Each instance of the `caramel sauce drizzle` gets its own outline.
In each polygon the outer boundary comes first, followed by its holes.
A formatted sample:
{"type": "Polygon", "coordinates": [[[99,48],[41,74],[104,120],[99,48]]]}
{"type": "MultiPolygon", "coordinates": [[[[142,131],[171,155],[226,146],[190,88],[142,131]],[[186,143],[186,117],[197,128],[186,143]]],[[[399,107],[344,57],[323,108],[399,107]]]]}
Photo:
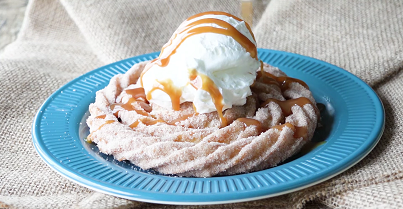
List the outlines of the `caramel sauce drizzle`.
{"type": "MultiPolygon", "coordinates": [[[[147,103],[150,98],[151,100],[151,92],[157,89],[164,91],[170,96],[174,110],[180,110],[180,98],[182,91],[174,86],[173,87],[171,80],[159,81],[159,83],[146,96],[143,88],[140,88],[125,90],[127,94],[132,96],[127,103],[116,103],[109,106],[113,111],[117,105],[124,109],[130,111],[135,111],[139,114],[146,116],[149,116],[148,112],[151,112],[151,106],[147,103]],[[138,102],[144,110],[136,110],[132,105],[133,102],[138,102]]],[[[215,105],[221,121],[221,127],[225,127],[227,124],[227,120],[223,116],[222,110],[223,108],[223,97],[214,83],[209,77],[196,71],[196,69],[190,69],[189,74],[190,84],[197,89],[202,89],[209,92],[215,105]]],[[[262,108],[271,102],[274,102],[279,105],[285,116],[291,115],[292,113],[291,108],[296,105],[303,107],[306,104],[311,104],[314,108],[318,115],[319,112],[316,107],[308,98],[300,97],[300,98],[283,101],[272,99],[267,100],[262,104],[262,108]]],[[[133,129],[141,122],[146,125],[153,125],[159,122],[162,122],[170,125],[174,125],[178,122],[187,119],[195,114],[190,114],[188,115],[184,115],[170,122],[162,121],[164,120],[146,118],[138,120],[131,124],[129,127],[133,129]]],[[[284,80],[283,84],[289,82],[295,82],[294,80],[281,77],[276,77],[273,75],[263,71],[259,71],[257,74],[257,80],[265,82],[280,85],[278,81],[284,80]]],[[[296,138],[308,136],[306,127],[296,127],[289,123],[284,123],[286,124],[271,127],[280,130],[286,126],[290,128],[294,131],[294,137],[296,138]]],[[[237,120],[248,126],[252,125],[256,126],[259,132],[263,132],[262,124],[258,120],[247,118],[238,118],[237,120]]],[[[105,124],[101,125],[96,131],[103,127],[106,124],[114,122],[113,120],[108,120],[105,124]]],[[[106,115],[100,115],[94,118],[101,119],[105,119],[106,115]]],[[[118,110],[113,114],[118,118],[118,110]]],[[[261,69],[263,69],[263,64],[261,61],[261,69]]],[[[196,113],[196,109],[193,103],[193,107],[196,113]]],[[[287,88],[290,84],[286,84],[287,88]]]]}
{"type": "Polygon", "coordinates": [[[133,129],[138,126],[138,124],[141,122],[138,120],[136,121],[130,125],[128,126],[132,129],[133,129]]]}
{"type": "Polygon", "coordinates": [[[217,87],[211,79],[207,76],[203,74],[196,71],[196,69],[189,70],[190,77],[189,75],[191,85],[195,88],[197,89],[201,89],[208,92],[209,93],[216,108],[221,121],[221,127],[225,127],[227,125],[227,121],[225,117],[223,115],[223,105],[224,107],[223,101],[223,97],[221,93],[217,87]]]}
{"type": "MultiPolygon", "coordinates": [[[[194,69],[189,70],[191,83],[196,89],[202,89],[209,92],[215,104],[222,123],[222,127],[226,126],[227,122],[222,113],[223,104],[222,103],[223,98],[218,89],[210,78],[203,74],[199,73],[194,69]]],[[[134,102],[139,102],[150,108],[149,111],[151,111],[151,107],[144,101],[138,99],[143,99],[148,97],[144,95],[144,89],[140,88],[127,90],[125,91],[132,96],[127,103],[121,104],[113,104],[110,106],[113,111],[117,105],[129,111],[135,111],[139,114],[148,116],[148,113],[142,110],[136,110],[131,104],[134,102]]],[[[306,104],[311,104],[315,108],[316,108],[308,98],[300,97],[300,98],[283,101],[273,99],[269,99],[264,102],[262,108],[271,102],[274,102],[279,105],[283,113],[287,116],[292,114],[291,108],[296,105],[303,107],[306,104]]],[[[194,115],[193,113],[188,115],[184,115],[170,122],[168,122],[158,119],[144,118],[140,119],[129,125],[130,128],[136,128],[140,122],[146,125],[153,125],[159,122],[165,123],[171,125],[175,125],[175,123],[186,119],[194,115]]],[[[290,123],[284,123],[286,124],[270,127],[281,131],[285,127],[291,128],[294,133],[294,138],[307,137],[307,127],[299,127],[295,126],[290,123]]],[[[260,133],[264,131],[261,123],[255,119],[247,118],[239,118],[235,121],[243,122],[246,126],[255,125],[260,133]]],[[[101,129],[104,125],[116,122],[113,120],[108,120],[96,130],[91,133],[88,138],[90,138],[93,133],[101,129]]],[[[105,119],[106,115],[101,115],[94,117],[98,119],[105,119]]],[[[113,114],[117,117],[118,111],[113,114]]],[[[92,141],[88,140],[86,141],[90,142],[92,141]]]]}
{"type": "Polygon", "coordinates": [[[105,125],[110,124],[115,122],[115,120],[109,120],[105,121],[105,123],[98,127],[99,128],[89,134],[86,140],[88,141],[86,142],[90,142],[88,143],[93,142],[88,138],[92,138],[92,134],[98,131],[105,126],[105,125]]]}
{"type": "MultiPolygon", "coordinates": [[[[252,58],[258,59],[256,46],[246,37],[231,25],[224,21],[218,19],[210,18],[202,19],[189,23],[190,20],[205,15],[225,15],[233,18],[239,21],[243,21],[237,17],[224,12],[213,11],[197,14],[187,19],[172,36],[168,43],[164,45],[158,58],[153,60],[147,64],[140,77],[140,83],[143,87],[143,76],[153,65],[157,65],[161,67],[166,67],[171,57],[185,40],[193,35],[205,33],[215,33],[230,36],[243,46],[252,58]],[[218,28],[210,26],[204,26],[196,27],[201,24],[215,24],[223,28],[218,28]]],[[[175,111],[180,109],[180,98],[183,90],[174,86],[172,80],[168,79],[163,81],[158,81],[146,95],[143,88],[139,88],[126,90],[126,93],[132,96],[127,103],[118,103],[110,105],[112,111],[118,106],[126,110],[135,111],[140,115],[148,116],[152,109],[148,102],[152,97],[152,92],[158,89],[168,94],[172,102],[172,107],[175,111]],[[144,110],[136,110],[132,105],[133,102],[138,102],[144,110]]],[[[191,69],[189,72],[190,84],[197,89],[203,89],[209,93],[216,108],[221,121],[221,127],[225,127],[228,121],[223,116],[223,99],[222,95],[212,80],[204,74],[198,73],[196,69],[191,69]]],[[[263,70],[263,62],[261,60],[261,69],[257,74],[256,80],[268,84],[273,84],[279,86],[283,92],[289,88],[291,83],[296,82],[309,89],[308,85],[301,80],[285,76],[277,77],[263,70]]],[[[266,106],[269,102],[274,102],[278,104],[286,116],[292,114],[291,107],[295,105],[302,106],[309,104],[316,108],[309,99],[303,97],[295,99],[282,101],[274,99],[270,99],[264,102],[262,106],[266,106]]],[[[194,114],[189,115],[185,115],[168,123],[159,119],[144,118],[136,121],[129,126],[132,129],[138,126],[140,122],[146,125],[153,125],[159,122],[163,122],[172,125],[180,121],[185,120],[194,114]]],[[[281,131],[285,126],[293,130],[295,138],[306,138],[307,134],[307,127],[297,127],[288,122],[284,124],[271,127],[281,131]]],[[[237,120],[248,126],[255,125],[261,133],[263,130],[262,125],[258,120],[247,118],[238,118],[237,120]]],[[[248,23],[244,23],[255,41],[255,38],[248,23]]],[[[95,131],[102,128],[104,125],[115,122],[114,120],[108,120],[95,131]]],[[[104,119],[107,115],[100,115],[95,118],[104,119]]],[[[113,114],[118,117],[118,110],[113,114]]],[[[193,105],[195,112],[197,111],[194,105],[193,105]]]]}
{"type": "Polygon", "coordinates": [[[133,107],[132,103],[137,102],[139,102],[135,100],[137,99],[131,98],[130,98],[127,103],[117,103],[110,105],[111,110],[114,111],[114,116],[117,117],[118,117],[118,114],[119,110],[115,111],[116,107],[120,107],[126,110],[131,111],[135,111],[139,114],[144,115],[142,116],[147,116],[149,115],[146,111],[142,110],[138,110],[133,107]]]}
{"type": "Polygon", "coordinates": [[[279,105],[283,112],[285,116],[291,115],[292,113],[291,108],[296,105],[302,107],[307,104],[311,104],[314,109],[315,109],[315,113],[318,115],[319,114],[319,110],[317,108],[308,98],[304,97],[300,97],[300,98],[293,99],[282,101],[275,99],[272,98],[265,101],[261,106],[261,107],[265,107],[267,105],[271,102],[274,102],[279,105]]]}
{"type": "Polygon", "coordinates": [[[176,111],[180,110],[180,98],[182,94],[182,89],[178,88],[177,87],[173,85],[173,83],[171,79],[167,79],[167,80],[160,81],[156,81],[156,82],[153,88],[148,92],[146,96],[147,100],[151,100],[152,98],[152,92],[154,92],[156,90],[160,90],[164,92],[170,97],[172,105],[173,110],[177,110],[176,111]]]}
{"type": "Polygon", "coordinates": [[[268,85],[275,85],[280,87],[281,89],[281,86],[277,80],[271,77],[267,76],[266,76],[264,71],[258,71],[257,74],[256,81],[254,82],[258,81],[264,83],[268,85]]]}
{"type": "Polygon", "coordinates": [[[225,21],[213,18],[208,18],[204,19],[201,19],[190,23],[181,30],[178,34],[182,35],[180,41],[178,45],[176,45],[174,49],[177,49],[180,44],[186,39],[191,36],[198,34],[205,33],[214,33],[229,36],[235,39],[240,45],[244,47],[247,52],[249,52],[251,57],[257,59],[257,50],[255,44],[250,41],[249,39],[230,24],[225,21]],[[193,27],[202,24],[215,24],[223,28],[218,28],[210,26],[193,27]]]}
{"type": "Polygon", "coordinates": [[[132,98],[136,99],[141,98],[145,101],[146,101],[146,97],[145,93],[144,88],[136,88],[134,89],[129,89],[125,90],[126,93],[132,96],[132,98]]]}
{"type": "MultiPolygon", "coordinates": [[[[205,12],[194,15],[188,18],[187,21],[189,21],[198,17],[206,15],[224,15],[232,18],[238,21],[243,21],[243,20],[235,16],[225,12],[217,11],[207,11],[209,12],[205,12]]],[[[245,25],[249,31],[253,38],[255,42],[256,41],[253,33],[252,32],[250,25],[245,20],[245,25]]]]}
{"type": "MultiPolygon", "coordinates": [[[[312,104],[312,103],[309,99],[304,97],[300,97],[300,98],[283,101],[278,100],[274,99],[270,99],[266,100],[262,106],[263,107],[264,107],[271,102],[274,102],[279,105],[282,111],[285,116],[288,116],[292,114],[292,107],[296,105],[302,107],[306,104],[310,104],[314,107],[317,114],[318,114],[318,111],[316,110],[316,106],[312,104]]],[[[295,126],[290,123],[284,123],[286,124],[273,126],[271,128],[277,129],[281,131],[283,128],[287,126],[287,127],[292,129],[294,133],[294,138],[298,138],[302,137],[305,139],[307,136],[307,128],[305,127],[299,127],[295,126]]],[[[260,122],[256,120],[248,118],[238,118],[237,121],[243,122],[245,125],[250,126],[248,125],[253,125],[257,126],[260,131],[264,131],[266,130],[262,130],[262,126],[260,122]]]]}
{"type": "Polygon", "coordinates": [[[249,118],[239,118],[235,120],[243,123],[247,126],[249,126],[253,125],[257,127],[257,129],[259,132],[260,133],[264,131],[261,123],[257,120],[249,118]]]}
{"type": "Polygon", "coordinates": [[[257,50],[255,45],[245,36],[230,24],[222,20],[217,19],[213,18],[205,18],[207,19],[202,19],[189,23],[185,24],[184,27],[178,29],[174,34],[168,43],[164,45],[158,58],[150,62],[156,64],[161,67],[166,67],[168,64],[171,56],[176,53],[176,51],[181,44],[188,38],[194,35],[205,33],[212,33],[225,35],[233,38],[250,53],[251,57],[257,59],[257,50]],[[223,28],[218,28],[211,26],[206,26],[194,27],[203,24],[215,24],[223,28]]]}
{"type": "Polygon", "coordinates": [[[115,111],[116,107],[119,107],[126,110],[131,111],[135,111],[139,114],[144,115],[142,116],[146,116],[150,115],[148,113],[152,111],[152,110],[151,106],[147,103],[145,92],[143,88],[137,88],[133,89],[129,89],[124,91],[129,95],[131,95],[131,98],[125,103],[115,103],[110,105],[111,110],[115,112],[113,113],[115,117],[118,117],[119,110],[115,111]],[[133,107],[132,103],[133,103],[136,102],[145,110],[138,110],[133,107]]]}
{"type": "Polygon", "coordinates": [[[148,113],[150,113],[152,111],[152,107],[150,106],[148,102],[142,101],[135,101],[148,113]]]}
{"type": "MultiPolygon", "coordinates": [[[[188,38],[194,35],[205,33],[214,33],[229,36],[233,38],[246,49],[246,51],[250,53],[251,57],[257,59],[257,49],[255,45],[245,36],[230,24],[222,20],[211,18],[202,19],[189,23],[188,24],[189,20],[193,19],[200,16],[195,16],[190,18],[182,24],[179,28],[173,35],[167,44],[165,44],[161,50],[159,57],[153,60],[147,64],[140,77],[140,82],[143,87],[143,76],[152,66],[156,64],[161,67],[166,67],[168,64],[171,56],[176,53],[177,48],[188,38]],[[202,24],[215,24],[223,28],[218,28],[210,26],[205,26],[195,27],[202,24]]],[[[221,15],[233,16],[227,13],[217,12],[221,15]]],[[[248,29],[253,37],[253,34],[250,29],[249,25],[245,22],[248,29]]],[[[211,13],[206,12],[198,15],[212,14],[215,12],[211,13]]],[[[238,18],[233,18],[239,21],[243,21],[238,18]]]]}
{"type": "Polygon", "coordinates": [[[136,121],[130,125],[128,126],[133,129],[133,128],[137,127],[140,122],[142,122],[144,124],[148,126],[149,125],[155,125],[156,123],[161,122],[165,123],[165,121],[158,119],[154,120],[156,119],[145,118],[141,118],[143,119],[140,119],[136,121]]]}
{"type": "Polygon", "coordinates": [[[106,117],[106,115],[98,115],[100,116],[96,116],[95,119],[105,119],[106,117]]]}
{"type": "MultiPolygon", "coordinates": [[[[214,33],[229,36],[233,38],[244,47],[251,57],[257,59],[257,50],[255,44],[253,43],[245,36],[230,24],[222,20],[211,18],[202,19],[192,22],[189,20],[205,15],[225,15],[233,18],[239,21],[243,21],[241,19],[229,14],[222,12],[205,12],[192,16],[185,21],[172,36],[168,43],[164,45],[158,58],[153,60],[147,64],[140,77],[140,83],[143,87],[143,77],[148,70],[155,64],[161,67],[166,67],[168,64],[171,56],[176,53],[177,48],[188,38],[194,35],[205,33],[214,33]],[[208,24],[206,25],[216,24],[222,28],[218,28],[210,26],[204,26],[196,27],[202,24],[208,24]]],[[[165,81],[158,81],[159,85],[154,86],[147,94],[147,99],[151,100],[151,93],[157,89],[165,92],[170,96],[172,103],[172,108],[175,110],[180,110],[180,104],[181,90],[173,86],[171,80],[167,80],[165,81]]],[[[211,94],[221,120],[223,126],[227,125],[222,113],[223,106],[222,101],[222,95],[214,84],[212,88],[206,85],[202,85],[202,89],[207,91],[211,94]]],[[[253,34],[249,25],[245,21],[245,24],[253,38],[255,40],[253,34]]],[[[210,81],[209,77],[207,83],[215,84],[210,81]]]]}
{"type": "MultiPolygon", "coordinates": [[[[287,127],[291,129],[294,133],[294,138],[298,138],[303,137],[305,140],[307,136],[307,128],[305,127],[299,127],[295,126],[290,123],[285,123],[285,124],[273,126],[270,128],[275,129],[282,131],[284,127],[287,127]]],[[[243,123],[247,126],[251,126],[252,125],[256,126],[260,134],[261,133],[265,131],[262,126],[262,124],[258,121],[254,119],[248,118],[237,118],[239,119],[235,120],[243,123]]]]}
{"type": "Polygon", "coordinates": [[[308,131],[306,127],[299,127],[295,126],[290,123],[284,123],[286,124],[278,125],[271,127],[272,128],[282,131],[283,128],[286,127],[291,128],[294,133],[294,138],[298,138],[303,137],[305,140],[306,138],[308,133],[307,133],[308,131]]]}
{"type": "Polygon", "coordinates": [[[190,117],[193,116],[194,116],[194,114],[190,114],[188,115],[184,115],[170,122],[167,122],[163,120],[159,119],[144,118],[137,120],[128,127],[133,128],[137,127],[140,122],[141,122],[146,125],[154,125],[159,122],[164,123],[171,125],[175,125],[176,122],[179,122],[185,120],[190,117]]]}
{"type": "Polygon", "coordinates": [[[190,117],[197,115],[199,114],[197,112],[196,114],[192,114],[184,115],[176,119],[169,122],[167,122],[167,124],[172,125],[174,125],[178,122],[183,121],[189,118],[190,117]]]}
{"type": "MultiPolygon", "coordinates": [[[[143,88],[130,89],[124,91],[132,96],[127,103],[116,103],[109,106],[113,110],[118,106],[129,111],[135,111],[139,114],[146,116],[148,116],[152,109],[147,102],[147,100],[151,99],[151,92],[157,89],[159,89],[167,93],[171,99],[174,110],[180,110],[180,102],[181,90],[173,86],[171,80],[166,80],[168,81],[159,82],[159,85],[154,87],[155,88],[146,95],[143,88]],[[144,110],[136,110],[132,105],[133,102],[138,102],[144,110]]],[[[214,83],[208,76],[198,72],[194,69],[190,69],[189,74],[190,84],[197,89],[202,89],[209,92],[215,105],[221,121],[221,127],[225,127],[227,125],[227,121],[222,112],[223,106],[223,97],[214,83]]],[[[319,112],[310,100],[304,97],[300,97],[300,98],[282,101],[274,99],[269,99],[264,102],[262,108],[271,102],[274,102],[279,105],[285,116],[292,115],[291,107],[297,105],[303,107],[306,104],[311,104],[317,113],[319,112]]],[[[172,125],[180,121],[185,120],[194,114],[189,115],[185,115],[170,122],[168,122],[158,119],[151,119],[147,118],[141,120],[145,125],[153,125],[159,122],[163,122],[172,125]]],[[[251,125],[255,125],[260,132],[264,131],[259,121],[248,118],[238,118],[237,120],[248,126],[251,125]]],[[[267,76],[268,73],[263,71],[259,71],[256,79],[267,79],[266,83],[269,82],[274,82],[279,83],[271,76],[267,76]]],[[[306,130],[304,132],[304,127],[294,127],[295,135],[298,136],[303,136],[306,130]]],[[[131,124],[130,127],[133,128],[137,127],[140,122],[139,120],[131,124]]],[[[105,119],[106,115],[98,115],[96,119],[105,119]]],[[[118,111],[114,112],[115,117],[118,117],[118,111]]],[[[196,108],[193,103],[194,110],[196,108]]],[[[291,124],[287,125],[291,128],[291,124]]],[[[272,128],[279,128],[275,126],[272,128]]]]}

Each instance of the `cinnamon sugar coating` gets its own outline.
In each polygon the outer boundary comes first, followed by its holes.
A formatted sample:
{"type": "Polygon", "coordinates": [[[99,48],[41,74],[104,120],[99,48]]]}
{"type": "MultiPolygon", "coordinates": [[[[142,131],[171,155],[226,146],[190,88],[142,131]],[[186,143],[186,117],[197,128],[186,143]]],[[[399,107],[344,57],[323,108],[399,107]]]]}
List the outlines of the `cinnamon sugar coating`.
{"type": "MultiPolygon", "coordinates": [[[[132,103],[133,110],[127,110],[123,108],[111,108],[111,104],[128,102],[132,96],[124,90],[139,88],[137,81],[147,62],[143,62],[133,66],[127,73],[114,76],[107,87],[96,93],[96,101],[89,106],[90,115],[87,121],[91,133],[87,139],[97,144],[101,152],[112,155],[118,160],[127,160],[144,169],[153,169],[164,174],[175,174],[179,176],[209,177],[216,175],[228,175],[256,171],[275,166],[299,151],[303,145],[310,141],[316,128],[319,115],[311,92],[301,84],[295,82],[291,83],[287,89],[282,91],[278,85],[258,81],[251,87],[253,95],[248,97],[245,105],[233,107],[224,111],[224,116],[228,122],[228,126],[222,127],[217,112],[198,114],[194,111],[192,102],[183,103],[179,111],[170,110],[151,104],[151,111],[137,101],[132,103]],[[267,99],[275,99],[279,101],[285,101],[306,96],[310,102],[302,105],[294,105],[290,107],[291,114],[285,114],[280,105],[275,102],[269,102],[266,106],[261,106],[267,99]],[[256,120],[260,123],[260,127],[239,121],[238,118],[247,118],[256,120]],[[286,123],[290,124],[280,127],[276,126],[286,123]]],[[[264,63],[264,70],[275,76],[286,76],[283,72],[264,63]]]]}

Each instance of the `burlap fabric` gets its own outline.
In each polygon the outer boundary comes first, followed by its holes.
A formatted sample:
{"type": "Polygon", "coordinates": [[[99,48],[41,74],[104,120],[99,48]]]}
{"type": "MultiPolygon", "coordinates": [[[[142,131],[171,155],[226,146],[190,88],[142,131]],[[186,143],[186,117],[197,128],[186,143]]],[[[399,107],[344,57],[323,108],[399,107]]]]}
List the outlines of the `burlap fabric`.
{"type": "Polygon", "coordinates": [[[337,177],[310,188],[282,196],[250,202],[215,206],[167,206],[131,201],[99,193],[75,184],[56,173],[45,164],[34,150],[30,131],[33,118],[37,110],[50,94],[67,82],[84,73],[109,63],[133,56],[156,51],[166,42],[179,24],[190,15],[207,10],[223,10],[239,16],[239,1],[156,1],[125,0],[119,1],[67,1],[37,0],[29,3],[21,31],[16,41],[9,45],[0,56],[0,154],[0,201],[12,208],[225,208],[300,208],[313,206],[318,207],[322,206],[344,208],[403,208],[403,108],[403,76],[400,72],[403,68],[403,2],[397,1],[302,1],[292,0],[254,1],[254,30],[259,47],[282,50],[310,56],[335,64],[355,74],[372,86],[383,101],[386,112],[386,126],[384,134],[376,148],[360,163],[337,177]]]}

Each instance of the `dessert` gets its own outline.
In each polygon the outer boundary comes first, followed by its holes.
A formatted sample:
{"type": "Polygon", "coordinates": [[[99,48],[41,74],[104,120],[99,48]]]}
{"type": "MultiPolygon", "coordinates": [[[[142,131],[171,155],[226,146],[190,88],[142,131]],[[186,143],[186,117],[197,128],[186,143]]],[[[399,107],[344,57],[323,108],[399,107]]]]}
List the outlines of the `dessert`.
{"type": "Polygon", "coordinates": [[[96,101],[89,106],[90,115],[86,122],[91,129],[87,140],[96,143],[102,153],[113,155],[118,161],[127,160],[144,169],[153,169],[163,174],[174,174],[180,176],[205,177],[217,175],[229,175],[255,171],[275,166],[299,151],[303,145],[310,141],[316,128],[319,115],[316,104],[308,87],[303,81],[288,77],[281,71],[258,60],[255,40],[247,23],[232,15],[221,12],[206,12],[191,17],[181,24],[155,60],[135,64],[128,72],[113,77],[108,86],[96,93],[96,101]]]}

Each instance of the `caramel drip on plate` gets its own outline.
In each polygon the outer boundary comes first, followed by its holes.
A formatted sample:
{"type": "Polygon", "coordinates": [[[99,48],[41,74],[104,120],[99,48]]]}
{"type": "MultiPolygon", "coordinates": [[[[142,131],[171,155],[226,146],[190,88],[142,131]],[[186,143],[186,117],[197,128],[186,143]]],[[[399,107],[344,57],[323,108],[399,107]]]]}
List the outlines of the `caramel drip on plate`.
{"type": "Polygon", "coordinates": [[[197,89],[201,89],[208,92],[209,93],[216,108],[216,109],[221,121],[221,127],[225,127],[227,125],[227,121],[225,117],[224,119],[223,112],[222,113],[224,104],[223,103],[223,97],[221,93],[215,84],[213,80],[212,80],[207,76],[203,74],[198,72],[194,69],[190,69],[189,72],[190,76],[189,76],[191,84],[191,85],[197,89]]]}
{"type": "Polygon", "coordinates": [[[156,82],[153,88],[148,92],[146,96],[147,100],[151,100],[152,98],[152,92],[154,92],[156,90],[160,90],[164,92],[170,97],[172,105],[173,110],[180,110],[180,98],[182,94],[182,89],[179,88],[173,85],[173,83],[171,79],[167,79],[167,80],[160,81],[156,81],[156,82]]]}

